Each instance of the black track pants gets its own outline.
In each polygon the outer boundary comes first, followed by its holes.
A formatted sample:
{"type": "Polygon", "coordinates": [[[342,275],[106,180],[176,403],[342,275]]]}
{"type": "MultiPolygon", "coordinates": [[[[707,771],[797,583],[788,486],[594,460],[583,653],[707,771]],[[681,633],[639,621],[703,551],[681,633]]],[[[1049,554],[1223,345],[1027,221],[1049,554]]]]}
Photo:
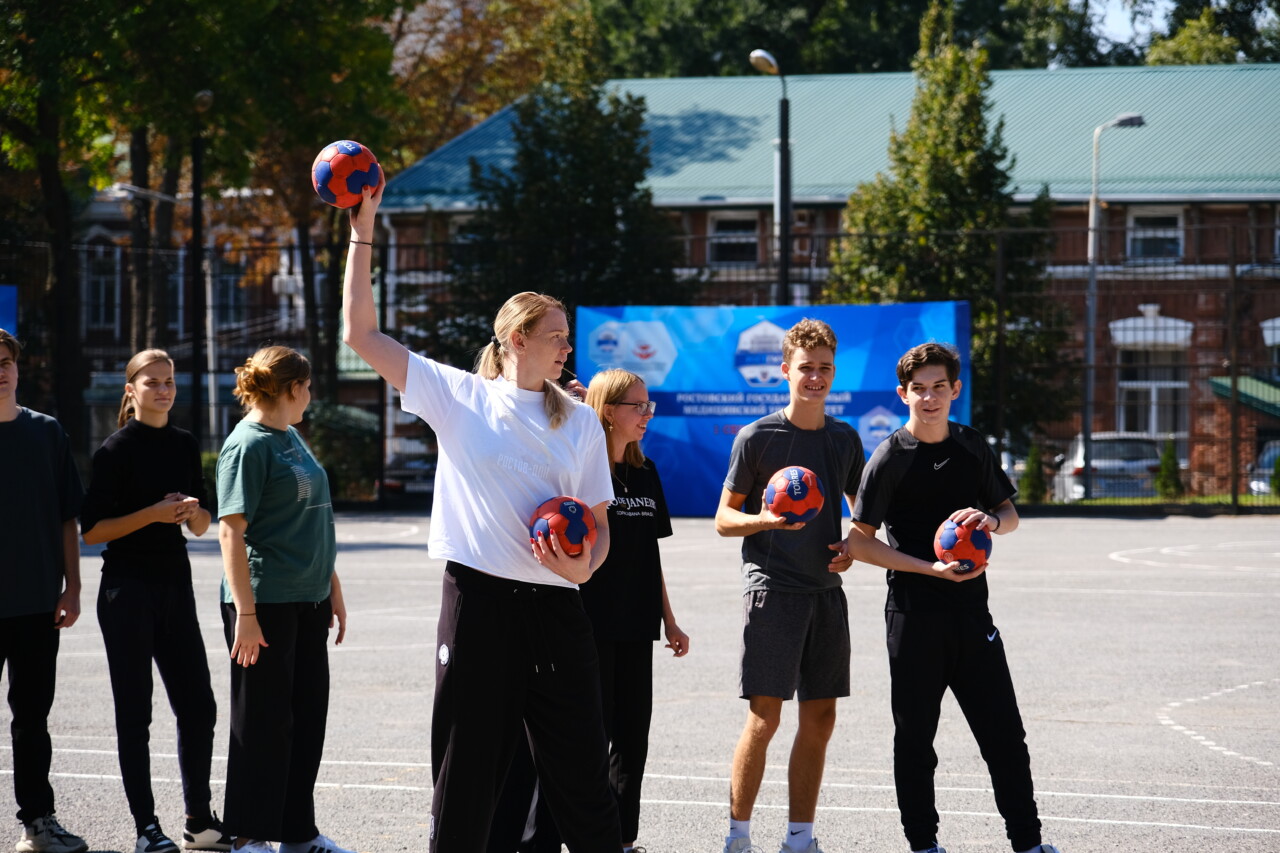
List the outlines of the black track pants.
{"type": "MultiPolygon", "coordinates": [[[[257,662],[247,668],[231,661],[230,732],[224,823],[227,832],[238,837],[294,843],[310,841],[317,836],[313,793],[323,752],[329,695],[329,672],[326,645],[332,608],[328,598],[319,602],[291,603],[256,603],[255,609],[267,646],[261,648],[257,662]]],[[[234,645],[235,605],[223,603],[222,614],[228,650],[234,645]]]]}
{"type": "Polygon", "coordinates": [[[507,581],[451,562],[446,567],[437,639],[436,690],[432,723],[433,794],[430,845],[431,853],[483,853],[495,808],[519,739],[527,731],[543,792],[571,853],[617,853],[620,843],[617,807],[609,787],[605,734],[602,720],[598,661],[590,625],[575,589],[507,581]]]}
{"type": "Polygon", "coordinates": [[[185,583],[172,584],[103,575],[97,602],[97,615],[106,650],[115,708],[118,753],[125,792],[134,821],[143,827],[154,819],[156,811],[151,782],[149,742],[153,692],[152,663],[154,659],[176,719],[178,740],[178,758],[187,815],[203,816],[210,810],[210,774],[216,711],[204,643],[198,622],[192,587],[185,583]]]}
{"type": "Polygon", "coordinates": [[[939,817],[935,807],[933,774],[938,760],[932,744],[938,727],[941,700],[946,689],[950,687],[975,737],[991,777],[997,808],[1003,817],[1012,849],[1020,851],[1040,845],[1041,837],[1025,735],[1001,639],[988,612],[886,612],[887,643],[892,684],[892,710],[895,724],[894,768],[898,802],[904,830],[912,849],[924,849],[936,843],[939,817]]]}

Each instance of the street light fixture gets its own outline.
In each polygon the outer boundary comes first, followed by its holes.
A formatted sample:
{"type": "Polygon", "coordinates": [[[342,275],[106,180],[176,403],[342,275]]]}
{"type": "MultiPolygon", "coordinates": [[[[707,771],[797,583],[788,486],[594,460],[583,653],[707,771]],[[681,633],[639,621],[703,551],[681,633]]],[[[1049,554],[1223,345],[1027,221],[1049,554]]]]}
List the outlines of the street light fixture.
{"type": "Polygon", "coordinates": [[[782,97],[779,103],[779,139],[776,151],[775,167],[774,233],[778,250],[778,288],[775,299],[776,304],[790,304],[789,279],[791,252],[791,221],[792,215],[790,150],[789,135],[789,101],[787,97],[786,80],[777,61],[768,51],[757,49],[750,53],[750,63],[756,69],[764,73],[778,76],[782,84],[782,97]]]}
{"type": "Polygon", "coordinates": [[[1099,219],[1099,165],[1100,141],[1103,131],[1112,127],[1141,127],[1145,125],[1143,115],[1135,113],[1121,113],[1111,120],[1095,128],[1093,135],[1091,192],[1089,198],[1087,259],[1089,270],[1086,298],[1085,353],[1086,368],[1082,420],[1083,468],[1083,496],[1086,500],[1092,497],[1092,423],[1094,411],[1096,346],[1095,341],[1097,291],[1097,267],[1099,219]]]}

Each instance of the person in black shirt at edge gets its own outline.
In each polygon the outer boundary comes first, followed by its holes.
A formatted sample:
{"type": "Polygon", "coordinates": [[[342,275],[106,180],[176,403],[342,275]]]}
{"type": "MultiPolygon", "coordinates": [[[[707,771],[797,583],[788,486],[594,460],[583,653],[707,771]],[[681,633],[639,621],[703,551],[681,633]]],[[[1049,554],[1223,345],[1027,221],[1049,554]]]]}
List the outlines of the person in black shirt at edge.
{"type": "Polygon", "coordinates": [[[118,754],[125,791],[138,836],[134,853],[166,853],[178,847],[161,829],[151,787],[149,740],[152,704],[152,659],[158,668],[177,721],[179,762],[187,814],[182,847],[192,850],[230,850],[231,842],[211,808],[210,774],[216,710],[203,638],[197,616],[183,525],[196,536],[204,535],[211,522],[198,447],[193,435],[168,423],[176,394],[173,362],[165,350],[149,349],[135,354],[128,363],[117,429],[94,454],[92,479],[80,520],[85,544],[107,543],[96,610],[106,650],[114,699],[118,754]]]}
{"type": "MultiPolygon", "coordinates": [[[[678,626],[667,594],[658,541],[673,534],[659,474],[654,463],[643,454],[640,444],[657,409],[640,375],[617,367],[596,373],[585,390],[576,379],[566,387],[595,410],[606,433],[615,497],[608,509],[612,545],[610,555],[580,591],[584,608],[590,619],[599,656],[604,717],[609,746],[609,779],[618,802],[624,853],[644,853],[635,843],[639,832],[641,786],[647,753],[653,698],[653,642],[659,638],[659,620],[674,657],[684,657],[691,647],[688,635],[678,626]]],[[[492,853],[560,851],[562,843],[544,799],[536,794],[530,808],[530,795],[537,783],[531,757],[527,749],[519,752],[508,775],[488,849],[492,853]]]]}
{"type": "MultiPolygon", "coordinates": [[[[944,692],[950,687],[976,739],[991,776],[997,808],[1004,818],[1011,848],[1019,853],[1059,853],[1054,846],[1042,843],[1027,746],[1001,636],[988,609],[986,574],[959,585],[919,574],[887,572],[886,627],[894,724],[894,776],[901,819],[911,851],[945,853],[936,840],[939,818],[934,801],[933,773],[938,761],[933,746],[944,692]]],[[[1015,491],[982,435],[970,427],[948,421],[951,405],[961,392],[959,353],[949,346],[932,342],[912,348],[897,362],[898,394],[910,411],[907,423],[879,444],[865,468],[853,513],[854,527],[869,538],[884,523],[890,546],[924,559],[932,558],[935,530],[947,519],[1004,536],[1016,530],[1020,519],[1011,499],[1015,491]]]]}

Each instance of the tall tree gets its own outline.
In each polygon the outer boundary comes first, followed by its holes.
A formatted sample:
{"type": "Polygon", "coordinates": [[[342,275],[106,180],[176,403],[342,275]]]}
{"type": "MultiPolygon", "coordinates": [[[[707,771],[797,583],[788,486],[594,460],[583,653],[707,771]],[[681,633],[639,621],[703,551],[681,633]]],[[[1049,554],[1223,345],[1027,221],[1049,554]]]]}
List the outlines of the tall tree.
{"type": "Polygon", "coordinates": [[[391,169],[407,166],[526,94],[547,76],[547,70],[562,62],[563,21],[589,14],[582,0],[423,0],[396,6],[384,23],[394,48],[393,70],[398,88],[412,106],[397,121],[390,148],[382,158],[391,169]]]}
{"type": "Polygon", "coordinates": [[[643,185],[650,162],[643,98],[604,90],[601,84],[576,81],[545,84],[514,106],[513,132],[515,151],[509,169],[482,169],[473,162],[472,185],[481,206],[464,237],[466,250],[453,258],[452,313],[465,319],[440,331],[448,336],[432,344],[460,363],[491,334],[486,325],[497,307],[513,293],[527,289],[558,296],[572,309],[578,305],[647,303],[672,304],[688,303],[694,286],[678,281],[674,271],[680,248],[672,220],[653,206],[651,191],[643,185]]]}
{"type": "Polygon", "coordinates": [[[976,45],[963,49],[954,43],[951,7],[935,3],[924,17],[920,31],[921,48],[912,65],[918,83],[906,128],[890,134],[888,171],[859,186],[850,197],[843,216],[847,239],[836,245],[825,300],[833,302],[891,302],[942,299],[969,300],[973,325],[971,370],[975,425],[989,434],[1026,439],[1035,425],[1057,419],[1064,399],[1051,366],[1058,362],[1065,324],[1038,295],[1043,291],[1049,215],[1047,189],[1022,213],[1015,212],[1010,173],[1013,165],[1003,141],[1003,118],[988,126],[990,80],[986,50],[976,45]]]}
{"type": "MultiPolygon", "coordinates": [[[[755,46],[770,50],[788,75],[900,71],[909,69],[918,45],[918,23],[928,7],[924,0],[662,0],[591,0],[592,9],[606,45],[610,77],[716,76],[750,74],[746,56],[755,46]]],[[[1109,61],[1103,49],[1098,20],[1090,14],[1087,0],[967,0],[957,6],[955,26],[960,38],[982,41],[989,49],[994,68],[1094,65],[1109,61]]]]}
{"type": "MultiPolygon", "coordinates": [[[[1174,0],[1167,14],[1168,37],[1153,37],[1151,48],[1156,54],[1155,64],[1194,64],[1190,61],[1200,57],[1211,63],[1236,62],[1237,58],[1223,59],[1233,41],[1242,60],[1252,62],[1280,62],[1280,0],[1220,0],[1210,3],[1205,0],[1174,0]]],[[[1132,0],[1144,10],[1153,0],[1132,0]]]]}
{"type": "Polygon", "coordinates": [[[103,39],[107,13],[102,5],[61,2],[57,0],[1,0],[0,17],[7,25],[0,29],[0,147],[8,151],[11,164],[37,173],[41,191],[44,223],[51,246],[51,271],[45,309],[54,324],[43,349],[52,354],[55,411],[77,448],[83,447],[87,429],[81,392],[87,379],[80,354],[80,288],[72,253],[75,190],[84,196],[84,172],[103,165],[93,142],[106,127],[102,117],[103,39]]]}
{"type": "Polygon", "coordinates": [[[1145,59],[1148,65],[1189,65],[1232,64],[1237,63],[1241,50],[1238,40],[1223,31],[1216,21],[1214,8],[1206,6],[1198,18],[1185,22],[1175,34],[1169,37],[1154,36],[1145,59]]]}

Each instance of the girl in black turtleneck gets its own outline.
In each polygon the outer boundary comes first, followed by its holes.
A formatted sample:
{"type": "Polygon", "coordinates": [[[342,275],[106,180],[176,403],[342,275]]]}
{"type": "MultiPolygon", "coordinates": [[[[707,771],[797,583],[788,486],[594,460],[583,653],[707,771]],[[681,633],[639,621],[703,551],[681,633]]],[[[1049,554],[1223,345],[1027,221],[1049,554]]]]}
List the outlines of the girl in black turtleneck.
{"type": "Polygon", "coordinates": [[[149,741],[152,701],[152,659],[156,663],[177,719],[179,760],[187,817],[182,847],[197,850],[228,850],[231,843],[211,809],[210,772],[216,708],[203,641],[197,617],[183,526],[199,537],[210,526],[198,446],[191,434],[168,423],[175,396],[174,364],[166,352],[149,348],[129,361],[117,432],[108,437],[93,457],[93,476],[81,516],[82,535],[86,544],[107,543],[96,611],[106,650],[114,699],[119,760],[125,791],[139,836],[134,853],[173,853],[178,846],[161,831],[151,787],[149,741]]]}

